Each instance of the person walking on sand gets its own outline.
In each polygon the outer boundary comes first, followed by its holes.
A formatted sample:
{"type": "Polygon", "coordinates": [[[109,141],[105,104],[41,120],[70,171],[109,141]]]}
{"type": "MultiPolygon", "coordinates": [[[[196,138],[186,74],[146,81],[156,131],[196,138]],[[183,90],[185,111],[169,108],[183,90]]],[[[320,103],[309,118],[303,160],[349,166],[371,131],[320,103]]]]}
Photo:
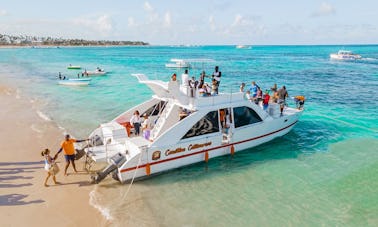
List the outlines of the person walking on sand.
{"type": "Polygon", "coordinates": [[[50,186],[47,183],[47,182],[51,175],[54,183],[54,184],[58,184],[59,182],[56,181],[56,174],[58,173],[59,169],[56,167],[53,166],[56,165],[55,161],[50,155],[50,150],[46,148],[46,149],[41,152],[41,155],[44,156],[45,162],[45,166],[44,168],[47,172],[47,176],[44,182],[44,186],[46,187],[50,186]]]}
{"type": "Polygon", "coordinates": [[[77,142],[82,142],[87,140],[89,139],[83,140],[78,140],[70,138],[70,136],[68,133],[65,137],[65,140],[61,143],[61,147],[54,157],[54,159],[55,161],[59,154],[63,149],[66,162],[65,168],[64,171],[64,175],[67,176],[67,170],[71,162],[75,173],[77,173],[77,172],[74,160],[75,160],[75,152],[74,143],[77,142]]]}

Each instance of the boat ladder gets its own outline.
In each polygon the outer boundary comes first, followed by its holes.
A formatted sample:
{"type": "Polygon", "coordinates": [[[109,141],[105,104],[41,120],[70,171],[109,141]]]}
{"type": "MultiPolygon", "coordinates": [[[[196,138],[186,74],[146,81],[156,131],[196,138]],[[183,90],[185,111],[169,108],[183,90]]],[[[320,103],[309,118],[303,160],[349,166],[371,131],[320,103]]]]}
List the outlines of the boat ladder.
{"type": "Polygon", "coordinates": [[[162,113],[158,119],[153,129],[152,128],[151,137],[153,139],[157,138],[157,137],[162,129],[167,118],[169,114],[173,108],[174,105],[170,102],[169,101],[166,105],[166,106],[162,113]]]}

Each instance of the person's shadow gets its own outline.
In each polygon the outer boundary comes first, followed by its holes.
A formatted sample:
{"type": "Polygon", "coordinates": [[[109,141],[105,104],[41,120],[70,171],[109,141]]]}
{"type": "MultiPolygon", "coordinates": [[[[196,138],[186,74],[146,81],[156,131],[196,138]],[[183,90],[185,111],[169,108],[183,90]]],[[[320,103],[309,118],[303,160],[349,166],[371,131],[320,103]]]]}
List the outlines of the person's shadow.
{"type": "Polygon", "coordinates": [[[24,205],[36,203],[42,203],[46,201],[40,199],[38,200],[26,201],[22,201],[29,195],[17,194],[8,194],[6,195],[0,195],[0,206],[11,206],[24,205]]]}

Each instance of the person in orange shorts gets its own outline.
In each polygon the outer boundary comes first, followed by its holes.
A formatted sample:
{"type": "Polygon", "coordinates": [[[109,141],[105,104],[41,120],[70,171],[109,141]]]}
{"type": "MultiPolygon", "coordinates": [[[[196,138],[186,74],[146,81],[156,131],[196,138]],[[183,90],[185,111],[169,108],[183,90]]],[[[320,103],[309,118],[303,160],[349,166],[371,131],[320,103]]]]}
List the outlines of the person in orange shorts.
{"type": "Polygon", "coordinates": [[[82,142],[90,139],[82,140],[78,140],[70,138],[70,135],[67,134],[65,137],[65,140],[61,143],[61,147],[54,157],[54,159],[55,161],[59,154],[63,149],[66,162],[65,168],[64,171],[64,175],[67,176],[67,170],[70,164],[71,162],[75,173],[77,173],[77,172],[74,160],[75,160],[75,152],[74,143],[77,142],[82,142]]]}

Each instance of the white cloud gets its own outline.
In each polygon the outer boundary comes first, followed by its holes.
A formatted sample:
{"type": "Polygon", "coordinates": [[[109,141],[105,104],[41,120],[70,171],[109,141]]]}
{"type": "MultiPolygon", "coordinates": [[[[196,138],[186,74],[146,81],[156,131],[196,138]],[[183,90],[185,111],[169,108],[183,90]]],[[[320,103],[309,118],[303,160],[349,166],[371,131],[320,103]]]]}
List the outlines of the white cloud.
{"type": "Polygon", "coordinates": [[[145,2],[144,5],[144,9],[148,12],[153,12],[154,10],[150,3],[149,2],[145,2]]]}
{"type": "Polygon", "coordinates": [[[164,27],[168,27],[167,28],[171,27],[172,23],[171,22],[171,16],[170,12],[166,12],[164,18],[164,27]]]}
{"type": "Polygon", "coordinates": [[[325,2],[323,2],[320,6],[312,15],[314,17],[327,16],[335,14],[336,12],[335,8],[330,4],[325,2]]]}
{"type": "Polygon", "coordinates": [[[215,21],[214,20],[214,16],[210,15],[212,16],[210,16],[208,21],[209,21],[210,30],[213,31],[217,30],[216,29],[215,21]]]}
{"type": "Polygon", "coordinates": [[[83,18],[85,17],[74,19],[73,21],[74,25],[78,26],[82,26],[99,33],[104,36],[105,36],[113,30],[113,24],[112,20],[110,16],[106,14],[105,14],[95,18],[83,18]]]}
{"type": "Polygon", "coordinates": [[[0,16],[5,16],[9,13],[5,10],[3,9],[0,9],[0,16]]]}
{"type": "Polygon", "coordinates": [[[128,17],[128,27],[136,27],[137,25],[134,18],[132,17],[128,17]]]}

